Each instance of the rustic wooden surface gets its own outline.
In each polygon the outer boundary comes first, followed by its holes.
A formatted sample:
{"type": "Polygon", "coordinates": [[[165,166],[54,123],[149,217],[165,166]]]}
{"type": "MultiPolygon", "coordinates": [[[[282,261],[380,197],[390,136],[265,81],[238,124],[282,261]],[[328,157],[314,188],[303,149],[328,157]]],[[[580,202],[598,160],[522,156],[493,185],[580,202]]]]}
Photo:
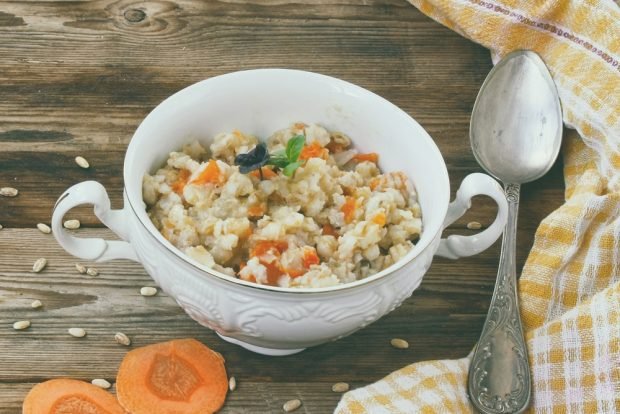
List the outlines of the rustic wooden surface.
{"type": "MultiPolygon", "coordinates": [[[[333,382],[344,381],[361,387],[411,362],[429,359],[462,357],[468,353],[480,332],[494,284],[499,248],[498,243],[478,257],[452,261],[437,258],[418,290],[399,309],[350,337],[285,358],[259,356],[224,342],[186,316],[169,297],[142,298],[138,289],[153,282],[139,265],[122,260],[98,265],[99,277],[79,275],[74,269],[75,260],[58,247],[52,236],[40,233],[34,225],[49,221],[54,201],[67,186],[91,178],[105,184],[117,209],[121,204],[123,154],[133,132],[143,117],[165,97],[194,82],[230,71],[263,67],[281,67],[305,69],[343,78],[381,94],[415,117],[435,139],[448,164],[453,192],[464,175],[480,170],[468,147],[468,121],[475,96],[491,65],[487,51],[425,17],[404,0],[320,0],[303,3],[283,0],[225,1],[181,0],[0,1],[0,186],[12,186],[21,190],[18,197],[0,199],[0,313],[0,414],[19,413],[24,394],[36,383],[55,377],[114,379],[118,364],[127,350],[113,342],[114,332],[124,331],[138,346],[180,337],[195,337],[224,354],[230,374],[237,377],[239,389],[229,395],[223,413],[278,413],[284,401],[299,397],[304,403],[299,412],[331,413],[340,396],[330,391],[333,382]],[[39,275],[29,271],[37,257],[48,257],[49,266],[39,275]],[[388,341],[394,337],[406,338],[412,346],[406,350],[392,349],[388,341]],[[68,336],[68,327],[84,327],[89,333],[83,340],[68,336]],[[13,321],[31,319],[32,327],[25,331],[13,331],[13,321]],[[72,160],[77,154],[85,156],[93,167],[82,170],[72,160]],[[38,298],[45,304],[42,309],[32,310],[29,303],[38,298]]],[[[531,245],[537,223],[563,201],[561,165],[556,165],[544,179],[523,188],[519,228],[518,259],[520,268],[531,245]]],[[[472,211],[449,231],[471,233],[464,225],[474,219],[488,225],[496,210],[489,200],[476,200],[472,211]]],[[[82,235],[109,234],[86,207],[72,213],[83,222],[82,235]]]]}

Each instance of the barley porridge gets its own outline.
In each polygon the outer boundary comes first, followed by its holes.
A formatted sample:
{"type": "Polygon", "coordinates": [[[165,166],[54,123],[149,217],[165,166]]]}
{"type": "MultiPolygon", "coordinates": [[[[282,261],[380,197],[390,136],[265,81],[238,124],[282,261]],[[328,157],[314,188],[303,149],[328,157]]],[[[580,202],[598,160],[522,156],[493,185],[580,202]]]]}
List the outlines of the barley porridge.
{"type": "Polygon", "coordinates": [[[330,132],[318,125],[295,124],[276,132],[263,144],[255,137],[236,130],[218,134],[207,149],[196,141],[183,147],[181,151],[171,153],[165,165],[153,174],[146,174],[143,179],[143,197],[151,220],[164,237],[184,253],[201,264],[234,277],[260,284],[284,287],[326,287],[359,280],[387,268],[408,253],[420,236],[422,229],[421,212],[414,186],[403,172],[381,172],[377,165],[378,155],[374,153],[362,154],[354,150],[349,137],[339,132],[330,132]]]}

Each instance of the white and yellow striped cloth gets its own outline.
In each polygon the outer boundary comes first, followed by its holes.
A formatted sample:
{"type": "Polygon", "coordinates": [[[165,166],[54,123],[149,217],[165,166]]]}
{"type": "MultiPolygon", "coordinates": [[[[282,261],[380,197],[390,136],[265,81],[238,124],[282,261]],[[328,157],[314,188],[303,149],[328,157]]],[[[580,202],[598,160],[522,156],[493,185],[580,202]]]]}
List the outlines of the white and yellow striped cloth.
{"type": "MultiPolygon", "coordinates": [[[[489,48],[498,57],[518,49],[534,50],[541,56],[549,68],[559,90],[565,123],[576,130],[566,134],[563,149],[566,202],[540,224],[519,282],[519,298],[531,363],[533,391],[530,413],[620,413],[620,7],[610,0],[408,0],[424,13],[462,35],[489,48]]],[[[345,394],[336,409],[338,414],[369,413],[474,413],[467,396],[468,357],[458,360],[415,363],[391,374],[375,383],[345,394]]]]}

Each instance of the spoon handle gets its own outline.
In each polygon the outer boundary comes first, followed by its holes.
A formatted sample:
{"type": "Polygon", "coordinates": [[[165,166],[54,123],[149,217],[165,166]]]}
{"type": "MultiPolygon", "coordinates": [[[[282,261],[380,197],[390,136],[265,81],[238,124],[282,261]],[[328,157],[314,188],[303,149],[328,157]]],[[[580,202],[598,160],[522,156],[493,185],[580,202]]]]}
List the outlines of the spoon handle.
{"type": "Polygon", "coordinates": [[[485,323],[470,365],[468,383],[469,394],[473,404],[481,412],[486,414],[505,413],[521,413],[529,403],[531,391],[531,383],[527,349],[525,344],[519,312],[516,288],[516,229],[520,186],[516,184],[505,184],[505,191],[509,206],[507,224],[503,235],[501,255],[495,288],[485,323]]]}

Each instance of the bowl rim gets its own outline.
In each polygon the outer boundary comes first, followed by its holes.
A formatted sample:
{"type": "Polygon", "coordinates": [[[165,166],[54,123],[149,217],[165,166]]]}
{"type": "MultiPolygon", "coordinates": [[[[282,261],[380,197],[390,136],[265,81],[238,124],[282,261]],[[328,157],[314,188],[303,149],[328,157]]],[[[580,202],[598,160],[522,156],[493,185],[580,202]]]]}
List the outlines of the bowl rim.
{"type": "MultiPolygon", "coordinates": [[[[449,178],[445,161],[435,142],[425,129],[412,117],[402,109],[383,97],[365,88],[342,79],[314,72],[294,69],[276,68],[261,68],[231,72],[211,77],[191,84],[167,97],[148,113],[134,132],[128,146],[125,156],[123,170],[125,200],[133,214],[144,229],[157,242],[180,259],[208,276],[238,286],[250,288],[265,292],[272,292],[302,294],[310,294],[331,293],[354,289],[388,278],[428,250],[434,239],[441,235],[442,225],[436,234],[430,236],[424,240],[423,244],[418,243],[403,257],[390,266],[368,277],[351,282],[327,287],[284,287],[258,284],[240,279],[211,268],[198,262],[187,255],[162,236],[149,219],[141,196],[141,208],[137,209],[127,188],[129,170],[128,166],[130,155],[136,152],[134,139],[141,131],[146,121],[154,114],[160,111],[162,106],[173,99],[177,99],[189,90],[214,81],[220,81],[225,78],[239,76],[250,76],[254,73],[272,73],[281,75],[290,74],[308,76],[335,83],[346,88],[349,88],[378,100],[378,102],[389,107],[401,116],[418,127],[429,144],[430,151],[434,152],[441,163],[441,180],[446,188],[450,188],[449,178]]],[[[449,202],[449,191],[447,191],[443,206],[442,218],[445,218],[449,202]]],[[[424,223],[424,211],[422,211],[422,220],[424,223]]]]}

